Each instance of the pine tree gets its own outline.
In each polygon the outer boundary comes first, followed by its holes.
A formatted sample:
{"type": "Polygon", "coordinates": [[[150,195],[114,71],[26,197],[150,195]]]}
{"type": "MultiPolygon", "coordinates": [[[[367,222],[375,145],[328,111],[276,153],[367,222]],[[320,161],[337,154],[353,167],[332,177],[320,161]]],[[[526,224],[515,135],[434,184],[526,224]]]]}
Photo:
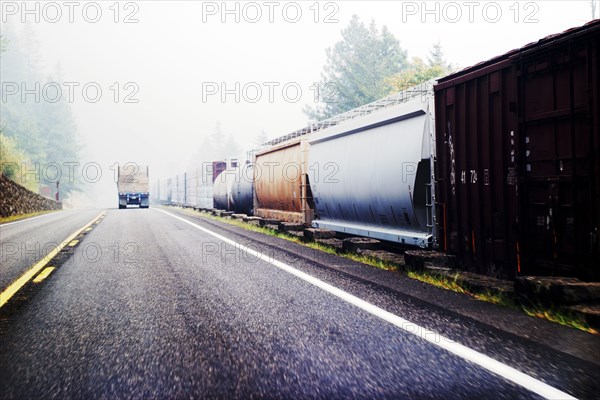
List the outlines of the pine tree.
{"type": "Polygon", "coordinates": [[[431,79],[447,75],[454,70],[454,66],[446,61],[441,43],[439,41],[433,45],[429,53],[428,61],[426,62],[422,59],[418,57],[414,57],[411,61],[410,66],[405,70],[400,73],[389,76],[386,80],[391,92],[397,92],[402,91],[425,82],[431,79]]]}
{"type": "Polygon", "coordinates": [[[439,40],[438,42],[434,43],[432,49],[429,53],[428,62],[429,66],[439,66],[445,68],[447,65],[442,47],[442,46],[439,40]]]}
{"type": "Polygon", "coordinates": [[[254,143],[255,147],[259,147],[268,141],[268,137],[264,129],[263,129],[260,134],[256,136],[254,143]]]}
{"type": "Polygon", "coordinates": [[[379,31],[373,20],[367,28],[355,14],[349,24],[342,32],[342,40],[326,50],[327,61],[322,74],[321,81],[317,88],[318,92],[318,104],[312,107],[306,106],[304,112],[313,120],[321,120],[352,109],[373,101],[385,96],[389,90],[385,78],[397,73],[406,67],[406,52],[401,48],[398,40],[384,27],[379,31]]]}

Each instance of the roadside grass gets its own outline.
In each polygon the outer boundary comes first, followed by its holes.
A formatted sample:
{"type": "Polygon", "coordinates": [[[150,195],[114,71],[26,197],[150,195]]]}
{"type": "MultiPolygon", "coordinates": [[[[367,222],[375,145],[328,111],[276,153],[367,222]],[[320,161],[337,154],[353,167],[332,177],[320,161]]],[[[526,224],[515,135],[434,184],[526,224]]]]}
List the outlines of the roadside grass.
{"type": "Polygon", "coordinates": [[[596,335],[600,335],[599,331],[591,327],[584,321],[583,321],[577,316],[570,313],[555,309],[543,309],[539,307],[527,307],[523,306],[519,308],[528,315],[531,316],[544,319],[563,325],[581,330],[596,335]]]}
{"type": "Polygon", "coordinates": [[[6,217],[0,218],[0,224],[17,221],[19,220],[28,218],[41,215],[56,212],[61,210],[48,210],[46,211],[35,212],[33,213],[22,214],[6,217]]]}
{"type": "Polygon", "coordinates": [[[468,293],[468,291],[459,284],[458,280],[458,273],[452,277],[441,276],[430,274],[424,272],[411,270],[407,270],[407,276],[413,279],[419,280],[419,281],[433,285],[437,287],[456,292],[461,293],[468,293]]]}
{"type": "Polygon", "coordinates": [[[517,303],[513,297],[505,294],[489,290],[485,292],[480,293],[473,291],[458,281],[458,274],[450,277],[415,271],[408,270],[407,275],[411,278],[448,290],[468,295],[478,300],[510,308],[514,310],[522,312],[530,316],[540,318],[572,328],[578,329],[596,335],[600,335],[600,332],[592,328],[578,316],[558,309],[551,309],[536,305],[529,307],[517,303]]]}
{"type": "MultiPolygon", "coordinates": [[[[549,321],[600,336],[600,332],[592,328],[578,317],[560,310],[543,308],[539,306],[528,307],[518,304],[513,297],[490,290],[482,293],[475,292],[460,282],[458,273],[448,276],[433,274],[423,271],[417,271],[405,268],[405,274],[410,278],[447,290],[467,295],[481,301],[507,307],[524,313],[530,316],[545,319],[549,321]]],[[[237,226],[246,230],[256,232],[283,239],[313,249],[336,255],[384,270],[402,272],[402,269],[393,263],[360,254],[340,252],[334,247],[319,243],[305,240],[296,236],[280,232],[270,228],[253,225],[240,220],[215,216],[190,209],[182,208],[178,210],[191,215],[195,215],[237,226]]]]}
{"type": "Polygon", "coordinates": [[[510,297],[500,293],[495,292],[490,290],[482,293],[473,293],[473,296],[478,300],[507,307],[515,309],[519,309],[515,305],[514,299],[510,297]]]}
{"type": "Polygon", "coordinates": [[[451,276],[437,275],[422,271],[407,270],[407,275],[411,278],[430,284],[437,287],[468,295],[478,300],[494,304],[505,306],[516,310],[519,309],[515,304],[513,298],[504,294],[490,290],[480,293],[472,290],[468,287],[459,281],[459,274],[457,273],[451,276]]]}

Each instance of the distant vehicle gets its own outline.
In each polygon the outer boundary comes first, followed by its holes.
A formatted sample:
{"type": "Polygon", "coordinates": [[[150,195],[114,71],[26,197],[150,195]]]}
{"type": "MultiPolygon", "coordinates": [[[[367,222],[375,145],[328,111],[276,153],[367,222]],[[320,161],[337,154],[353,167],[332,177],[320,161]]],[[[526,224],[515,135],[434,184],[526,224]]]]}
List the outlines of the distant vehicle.
{"type": "Polygon", "coordinates": [[[141,166],[134,163],[128,163],[123,166],[119,166],[118,171],[118,177],[117,184],[119,200],[119,209],[127,208],[128,205],[137,205],[141,208],[149,208],[149,170],[147,166],[141,166]]]}

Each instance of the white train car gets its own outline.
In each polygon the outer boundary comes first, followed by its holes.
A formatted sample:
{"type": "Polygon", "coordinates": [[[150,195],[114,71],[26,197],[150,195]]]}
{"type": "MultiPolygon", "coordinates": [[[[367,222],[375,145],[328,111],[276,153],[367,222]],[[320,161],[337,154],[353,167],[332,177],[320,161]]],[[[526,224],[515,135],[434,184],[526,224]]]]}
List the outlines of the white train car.
{"type": "Polygon", "coordinates": [[[380,108],[365,115],[347,119],[337,124],[314,133],[309,139],[310,147],[308,170],[316,217],[311,224],[315,227],[422,247],[431,247],[434,239],[433,163],[435,149],[432,82],[405,93],[406,98],[396,98],[396,104],[386,105],[379,100],[380,108]]]}

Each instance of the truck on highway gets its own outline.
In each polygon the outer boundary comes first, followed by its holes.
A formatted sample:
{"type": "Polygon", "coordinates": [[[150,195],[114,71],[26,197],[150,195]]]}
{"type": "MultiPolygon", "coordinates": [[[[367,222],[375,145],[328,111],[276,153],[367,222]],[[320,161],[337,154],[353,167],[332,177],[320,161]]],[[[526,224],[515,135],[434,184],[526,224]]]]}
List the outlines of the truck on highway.
{"type": "Polygon", "coordinates": [[[128,163],[118,167],[118,177],[117,182],[119,205],[119,209],[127,208],[128,205],[137,205],[141,208],[149,208],[149,171],[148,166],[143,166],[133,163],[128,163]]]}

